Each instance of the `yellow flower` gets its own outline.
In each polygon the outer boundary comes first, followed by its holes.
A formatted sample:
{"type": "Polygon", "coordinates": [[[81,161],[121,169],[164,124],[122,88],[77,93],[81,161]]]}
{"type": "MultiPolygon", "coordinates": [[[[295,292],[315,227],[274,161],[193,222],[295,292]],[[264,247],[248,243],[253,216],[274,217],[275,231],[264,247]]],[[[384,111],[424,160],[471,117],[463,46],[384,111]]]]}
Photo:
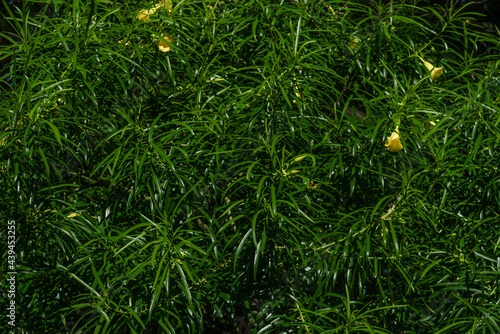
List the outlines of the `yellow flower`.
{"type": "Polygon", "coordinates": [[[423,61],[423,62],[425,66],[428,70],[430,72],[431,76],[432,79],[435,80],[440,77],[443,73],[443,68],[441,67],[438,68],[433,66],[432,64],[426,61],[423,61]]]}
{"type": "Polygon", "coordinates": [[[139,20],[148,21],[151,15],[155,14],[156,10],[154,6],[153,8],[149,10],[145,9],[141,9],[138,15],[138,18],[139,20]]]}
{"type": "Polygon", "coordinates": [[[66,216],[69,218],[74,218],[81,215],[79,214],[81,213],[72,213],[66,216]]]}
{"type": "MultiPolygon", "coordinates": [[[[149,10],[145,9],[141,9],[138,15],[138,20],[148,21],[151,15],[154,15],[162,6],[167,9],[167,5],[166,0],[162,0],[162,2],[157,4],[149,10]]],[[[170,13],[172,10],[172,5],[171,0],[168,1],[168,7],[170,13]]]]}
{"type": "MultiPolygon", "coordinates": [[[[164,41],[160,40],[157,41],[157,42],[159,50],[163,52],[169,52],[171,49],[170,45],[164,41]]],[[[167,42],[172,43],[173,43],[173,38],[171,35],[167,34],[162,34],[162,38],[166,40],[167,42]]]]}
{"type": "Polygon", "coordinates": [[[312,181],[310,181],[309,183],[308,181],[307,188],[315,188],[313,189],[319,188],[320,185],[318,184],[316,184],[312,181]]]}
{"type": "Polygon", "coordinates": [[[392,132],[391,136],[387,138],[385,145],[390,152],[398,152],[402,150],[403,148],[402,143],[401,143],[398,131],[398,127],[397,126],[394,132],[392,132]]]}
{"type": "MultiPolygon", "coordinates": [[[[168,0],[168,6],[169,12],[173,11],[172,10],[172,0],[168,0]]],[[[164,7],[167,7],[166,4],[166,0],[162,0],[162,3],[164,7]]]]}

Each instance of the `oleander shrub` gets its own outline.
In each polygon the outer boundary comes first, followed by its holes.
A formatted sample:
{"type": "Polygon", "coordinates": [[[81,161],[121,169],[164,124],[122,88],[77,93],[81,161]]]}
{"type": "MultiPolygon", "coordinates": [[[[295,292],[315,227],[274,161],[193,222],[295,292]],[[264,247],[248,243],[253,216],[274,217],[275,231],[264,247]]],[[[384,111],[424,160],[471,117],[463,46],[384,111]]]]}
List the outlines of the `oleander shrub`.
{"type": "MultiPolygon", "coordinates": [[[[7,254],[6,221],[16,221],[16,333],[500,333],[500,197],[499,146],[500,41],[498,31],[484,31],[481,14],[470,11],[470,2],[444,1],[281,0],[87,1],[76,0],[44,2],[29,0],[3,4],[0,109],[1,254],[7,254]]],[[[7,256],[2,256],[2,282],[7,276],[7,256]]],[[[14,330],[3,316],[1,330],[14,330]]]]}

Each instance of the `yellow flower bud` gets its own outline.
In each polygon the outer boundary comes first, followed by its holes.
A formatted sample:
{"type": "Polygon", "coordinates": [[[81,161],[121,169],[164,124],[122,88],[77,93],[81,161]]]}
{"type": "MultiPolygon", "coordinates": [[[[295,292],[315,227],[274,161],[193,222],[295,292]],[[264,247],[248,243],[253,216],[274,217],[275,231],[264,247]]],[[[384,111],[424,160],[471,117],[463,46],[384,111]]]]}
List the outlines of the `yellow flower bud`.
{"type": "Polygon", "coordinates": [[[428,130],[432,129],[432,127],[433,127],[437,124],[434,122],[430,121],[426,121],[425,123],[424,121],[425,128],[428,130]]]}
{"type": "Polygon", "coordinates": [[[350,41],[348,44],[349,48],[354,51],[355,47],[356,49],[357,44],[359,41],[356,37],[352,37],[351,36],[350,41]]]}
{"type": "Polygon", "coordinates": [[[433,66],[432,64],[426,61],[423,61],[424,64],[428,71],[430,72],[431,76],[432,79],[435,80],[440,77],[443,73],[443,68],[441,67],[438,68],[433,66]]]}
{"type": "MultiPolygon", "coordinates": [[[[157,42],[159,50],[163,52],[169,52],[171,49],[170,45],[164,41],[160,40],[157,41],[157,42]]],[[[166,40],[167,42],[171,43],[174,41],[172,36],[171,36],[168,34],[162,34],[162,38],[166,40]]]]}
{"type": "Polygon", "coordinates": [[[401,151],[403,148],[398,132],[398,128],[396,128],[394,132],[392,132],[391,136],[387,138],[385,145],[390,152],[394,152],[395,153],[401,151]]]}
{"type": "Polygon", "coordinates": [[[292,164],[293,163],[299,162],[301,161],[308,156],[306,155],[302,155],[297,157],[293,160],[292,164]]]}

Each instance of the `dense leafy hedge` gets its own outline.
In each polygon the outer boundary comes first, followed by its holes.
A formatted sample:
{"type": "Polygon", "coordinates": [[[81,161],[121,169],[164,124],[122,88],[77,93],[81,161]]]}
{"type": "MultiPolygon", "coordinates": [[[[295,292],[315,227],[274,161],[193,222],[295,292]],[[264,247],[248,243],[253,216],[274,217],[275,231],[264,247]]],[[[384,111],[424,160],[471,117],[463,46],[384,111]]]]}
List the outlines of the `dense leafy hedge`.
{"type": "MultiPolygon", "coordinates": [[[[500,333],[500,220],[499,35],[482,31],[480,17],[468,11],[468,5],[433,6],[424,1],[242,1],[175,1],[169,4],[143,1],[54,1],[49,4],[27,1],[5,6],[6,31],[1,35],[9,44],[1,49],[3,89],[0,100],[0,143],[2,239],[9,219],[17,226],[17,328],[28,333],[218,333],[225,332],[292,333],[500,333]]],[[[0,328],[11,329],[4,317],[0,328]]],[[[8,252],[3,238],[0,251],[8,252]]]]}

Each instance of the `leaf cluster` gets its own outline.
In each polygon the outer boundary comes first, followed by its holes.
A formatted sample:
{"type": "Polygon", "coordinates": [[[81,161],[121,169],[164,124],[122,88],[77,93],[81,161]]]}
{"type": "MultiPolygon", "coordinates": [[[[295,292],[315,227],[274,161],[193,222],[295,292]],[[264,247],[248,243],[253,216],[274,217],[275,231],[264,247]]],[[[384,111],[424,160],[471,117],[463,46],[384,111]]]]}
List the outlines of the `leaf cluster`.
{"type": "MultiPolygon", "coordinates": [[[[6,220],[16,221],[17,327],[29,333],[205,333],[218,332],[275,333],[500,333],[499,303],[500,235],[496,227],[500,219],[499,126],[500,71],[498,34],[482,30],[481,16],[468,10],[468,5],[446,7],[423,1],[306,1],[163,0],[145,20],[139,14],[157,4],[146,1],[53,1],[49,3],[28,0],[5,7],[2,38],[9,43],[0,49],[2,91],[0,95],[0,197],[3,235],[6,220]],[[384,143],[397,130],[403,150],[390,153],[384,143]],[[444,70],[436,78],[423,62],[444,70]]],[[[1,254],[9,251],[2,235],[1,254]]]]}

